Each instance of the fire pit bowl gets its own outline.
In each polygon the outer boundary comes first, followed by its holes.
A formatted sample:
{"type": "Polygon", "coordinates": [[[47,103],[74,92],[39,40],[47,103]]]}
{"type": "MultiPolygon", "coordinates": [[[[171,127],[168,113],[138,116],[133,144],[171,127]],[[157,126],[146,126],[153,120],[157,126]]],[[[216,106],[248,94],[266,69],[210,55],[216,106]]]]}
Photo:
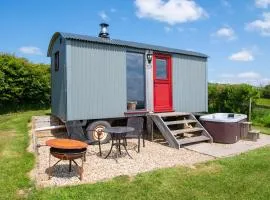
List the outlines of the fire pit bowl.
{"type": "Polygon", "coordinates": [[[84,156],[87,150],[86,148],[80,149],[62,149],[51,147],[50,150],[50,154],[59,159],[64,160],[72,160],[82,158],[82,156],[84,156]]]}
{"type": "Polygon", "coordinates": [[[54,139],[46,141],[48,142],[45,143],[52,148],[50,148],[49,161],[49,179],[51,178],[53,169],[60,161],[65,160],[69,160],[69,172],[71,172],[71,166],[72,162],[77,166],[77,170],[80,176],[80,180],[82,180],[83,166],[83,161],[85,160],[85,156],[87,149],[87,144],[79,141],[68,139],[54,139]],[[52,167],[50,166],[51,162],[51,155],[59,159],[52,167]],[[81,166],[79,166],[75,160],[76,159],[81,159],[81,166]]]}

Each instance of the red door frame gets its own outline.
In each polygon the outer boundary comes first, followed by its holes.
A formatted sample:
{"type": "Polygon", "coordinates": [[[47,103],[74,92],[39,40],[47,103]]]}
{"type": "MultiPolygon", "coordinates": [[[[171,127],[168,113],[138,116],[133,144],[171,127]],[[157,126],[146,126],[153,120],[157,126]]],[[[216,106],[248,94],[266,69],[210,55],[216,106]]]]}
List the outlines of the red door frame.
{"type": "Polygon", "coordinates": [[[172,100],[172,62],[171,55],[166,54],[154,53],[153,56],[153,83],[154,89],[153,93],[154,99],[154,112],[171,112],[173,111],[172,100]],[[169,84],[169,105],[167,105],[161,108],[157,108],[156,105],[157,101],[155,85],[157,84],[169,84]],[[158,79],[156,76],[156,59],[165,59],[167,62],[167,79],[158,79]]]}

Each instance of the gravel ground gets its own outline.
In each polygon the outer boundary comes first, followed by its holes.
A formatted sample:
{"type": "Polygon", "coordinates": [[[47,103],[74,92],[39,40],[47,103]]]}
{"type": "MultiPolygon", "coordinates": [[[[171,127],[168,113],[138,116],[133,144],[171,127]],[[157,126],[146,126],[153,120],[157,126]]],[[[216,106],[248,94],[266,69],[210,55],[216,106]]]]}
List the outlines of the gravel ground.
{"type": "MultiPolygon", "coordinates": [[[[124,175],[128,175],[132,176],[142,172],[150,171],[156,169],[177,166],[187,166],[189,167],[196,163],[202,162],[213,159],[213,157],[185,149],[178,150],[153,142],[146,141],[145,147],[141,147],[141,152],[137,153],[134,148],[137,144],[137,140],[133,139],[128,141],[128,151],[133,158],[132,160],[123,150],[122,156],[118,158],[118,162],[116,162],[115,155],[116,151],[114,147],[112,154],[106,159],[104,159],[108,152],[110,147],[110,143],[102,145],[102,152],[103,154],[100,158],[99,154],[98,145],[92,145],[88,146],[86,157],[86,161],[84,163],[84,169],[82,182],[79,179],[73,163],[72,171],[68,173],[68,161],[62,161],[54,167],[52,177],[49,181],[48,179],[49,153],[49,147],[45,146],[41,146],[38,150],[37,161],[35,169],[32,171],[31,176],[39,187],[46,187],[70,185],[86,183],[93,183],[110,179],[117,176],[124,175]]],[[[44,144],[45,141],[53,137],[40,137],[38,140],[39,144],[44,144]]],[[[55,163],[57,159],[52,157],[51,164],[55,163]]],[[[80,166],[81,160],[79,158],[77,161],[80,166]]]]}
{"type": "MultiPolygon", "coordinates": [[[[103,154],[101,158],[98,153],[98,146],[89,146],[86,155],[86,162],[84,162],[84,167],[83,180],[80,181],[74,167],[72,167],[72,173],[68,172],[68,161],[62,161],[54,167],[52,178],[48,181],[49,153],[49,147],[44,146],[39,148],[38,163],[36,167],[35,174],[37,185],[42,187],[51,186],[59,186],[86,183],[92,183],[109,179],[122,175],[135,175],[139,173],[149,171],[160,168],[171,167],[179,165],[188,166],[201,162],[213,159],[213,157],[201,154],[184,149],[178,150],[155,143],[146,141],[146,147],[141,149],[141,153],[137,153],[134,148],[137,140],[130,140],[128,147],[128,151],[134,159],[130,159],[123,151],[122,156],[118,158],[118,162],[116,162],[115,155],[115,148],[111,155],[107,159],[103,159],[108,152],[110,144],[101,145],[103,154]]],[[[53,158],[51,164],[58,160],[53,158]]],[[[77,163],[81,164],[80,158],[77,163]]]]}

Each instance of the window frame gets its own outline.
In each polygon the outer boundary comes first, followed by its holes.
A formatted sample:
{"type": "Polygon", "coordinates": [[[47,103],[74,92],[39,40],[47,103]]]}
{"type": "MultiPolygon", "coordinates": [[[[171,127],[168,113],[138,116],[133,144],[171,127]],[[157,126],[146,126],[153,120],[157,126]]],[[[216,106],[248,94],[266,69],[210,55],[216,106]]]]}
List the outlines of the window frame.
{"type": "Polygon", "coordinates": [[[168,75],[169,77],[168,70],[168,59],[166,58],[161,58],[159,57],[155,59],[156,64],[156,68],[155,73],[156,73],[155,75],[156,79],[161,80],[168,80],[168,75]],[[158,67],[158,63],[157,65],[158,60],[161,61],[165,61],[165,71],[164,71],[166,76],[158,76],[159,69],[158,67]]]}
{"type": "Polygon", "coordinates": [[[172,56],[168,54],[155,53],[154,55],[153,62],[153,76],[154,80],[163,81],[170,81],[172,78],[172,67],[168,67],[173,65],[171,60],[172,56]],[[164,79],[157,77],[157,70],[156,61],[157,59],[164,60],[166,60],[166,65],[167,63],[166,67],[167,75],[166,79],[164,79]]]}
{"type": "MultiPolygon", "coordinates": [[[[142,65],[143,69],[143,84],[144,88],[143,86],[144,103],[144,108],[137,109],[136,107],[136,111],[141,110],[145,110],[147,105],[146,104],[146,76],[145,61],[146,63],[145,52],[143,51],[138,51],[134,50],[130,49],[132,50],[127,50],[126,53],[126,59],[127,61],[127,54],[138,54],[142,55],[143,61],[142,59],[143,67],[142,65]]],[[[126,82],[127,80],[128,80],[127,73],[127,62],[126,62],[126,82]]],[[[128,105],[128,87],[127,89],[127,94],[126,92],[127,96],[126,95],[127,99],[126,105],[127,103],[128,105]]],[[[127,81],[126,83],[126,88],[128,84],[127,83],[127,81]]]]}
{"type": "Polygon", "coordinates": [[[54,53],[54,69],[56,72],[59,71],[59,66],[60,68],[59,63],[59,51],[58,51],[54,53]]]}

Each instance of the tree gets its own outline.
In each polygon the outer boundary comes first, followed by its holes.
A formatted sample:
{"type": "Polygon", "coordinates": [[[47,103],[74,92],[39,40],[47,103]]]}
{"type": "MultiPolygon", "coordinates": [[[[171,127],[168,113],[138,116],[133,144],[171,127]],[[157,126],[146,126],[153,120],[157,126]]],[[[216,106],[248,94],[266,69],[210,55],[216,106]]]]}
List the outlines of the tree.
{"type": "Polygon", "coordinates": [[[266,85],[262,90],[262,96],[265,98],[270,98],[270,84],[266,85]]]}

